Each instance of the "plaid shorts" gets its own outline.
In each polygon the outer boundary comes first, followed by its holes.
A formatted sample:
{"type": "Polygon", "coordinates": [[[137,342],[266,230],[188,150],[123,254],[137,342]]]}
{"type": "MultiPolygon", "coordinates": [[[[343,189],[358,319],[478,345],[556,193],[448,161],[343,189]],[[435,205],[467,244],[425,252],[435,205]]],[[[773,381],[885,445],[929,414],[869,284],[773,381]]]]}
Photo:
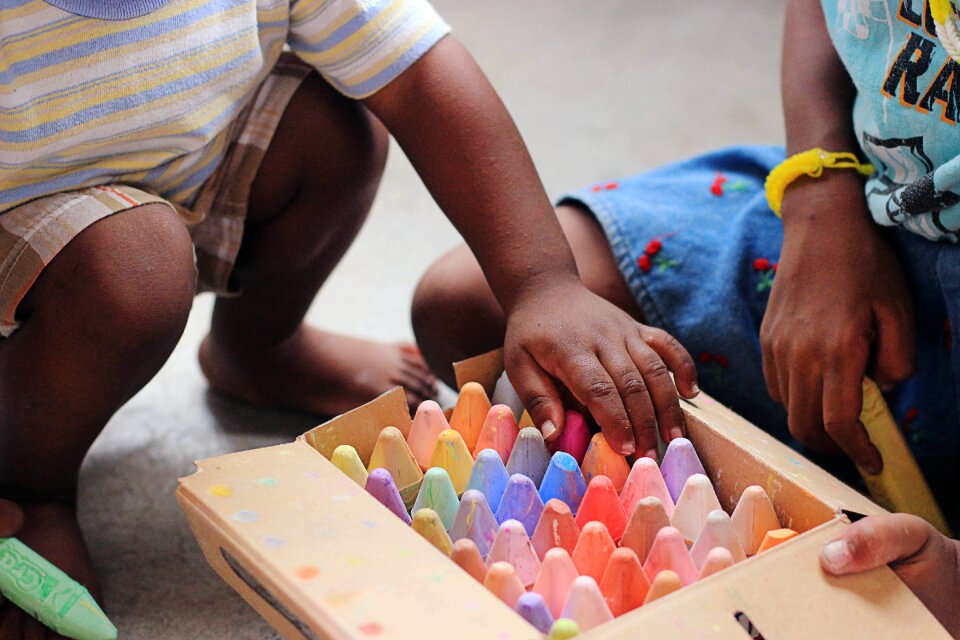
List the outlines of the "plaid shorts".
{"type": "Polygon", "coordinates": [[[312,68],[291,54],[284,54],[247,105],[230,126],[228,147],[215,172],[207,179],[189,208],[169,201],[139,186],[120,184],[100,185],[38,198],[0,214],[0,336],[7,337],[18,327],[17,308],[42,271],[68,243],[90,225],[113,214],[151,203],[164,204],[174,209],[188,227],[195,247],[199,291],[211,291],[224,295],[237,294],[237,288],[231,277],[242,239],[251,187],[277,127],[290,100],[312,68]]]}

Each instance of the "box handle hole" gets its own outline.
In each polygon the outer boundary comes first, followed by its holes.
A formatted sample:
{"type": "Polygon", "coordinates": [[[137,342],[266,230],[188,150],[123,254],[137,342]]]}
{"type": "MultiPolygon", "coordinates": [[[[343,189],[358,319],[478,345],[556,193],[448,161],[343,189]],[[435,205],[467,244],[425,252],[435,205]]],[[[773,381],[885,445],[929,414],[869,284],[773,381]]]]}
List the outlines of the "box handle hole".
{"type": "Polygon", "coordinates": [[[734,617],[750,638],[757,640],[766,640],[764,636],[745,613],[741,611],[734,612],[734,617]]]}

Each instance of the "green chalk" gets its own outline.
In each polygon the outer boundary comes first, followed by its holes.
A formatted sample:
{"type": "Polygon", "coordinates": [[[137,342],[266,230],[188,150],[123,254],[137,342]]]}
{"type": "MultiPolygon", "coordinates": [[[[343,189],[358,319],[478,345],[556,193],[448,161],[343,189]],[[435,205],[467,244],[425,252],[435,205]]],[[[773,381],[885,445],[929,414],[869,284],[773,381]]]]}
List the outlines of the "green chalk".
{"type": "Polygon", "coordinates": [[[116,640],[118,632],[86,589],[16,538],[0,538],[0,592],[7,599],[60,635],[77,640],[116,640]]]}
{"type": "Polygon", "coordinates": [[[568,640],[580,635],[580,629],[576,622],[570,619],[564,618],[559,618],[553,624],[547,637],[547,640],[568,640]]]}

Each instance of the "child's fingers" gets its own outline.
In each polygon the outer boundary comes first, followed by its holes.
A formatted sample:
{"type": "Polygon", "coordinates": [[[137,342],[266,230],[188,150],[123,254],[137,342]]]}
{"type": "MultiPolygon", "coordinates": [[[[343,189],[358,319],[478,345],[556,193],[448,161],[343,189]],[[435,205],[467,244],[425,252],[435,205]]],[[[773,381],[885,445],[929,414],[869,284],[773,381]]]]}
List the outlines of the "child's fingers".
{"type": "Polygon", "coordinates": [[[623,455],[632,455],[636,450],[633,429],[617,386],[595,354],[587,352],[565,357],[557,376],[585,406],[600,426],[611,447],[623,455]]]}
{"type": "Polygon", "coordinates": [[[795,372],[790,378],[790,387],[786,406],[788,414],[788,421],[790,433],[805,445],[818,452],[824,453],[837,452],[837,447],[824,430],[823,424],[822,397],[822,388],[820,376],[806,373],[795,372]]]}
{"type": "MultiPolygon", "coordinates": [[[[686,429],[684,416],[679,404],[676,386],[669,374],[667,366],[657,353],[642,340],[628,340],[628,347],[646,382],[653,403],[657,424],[662,438],[666,442],[685,435],[686,429]]],[[[640,450],[649,457],[651,449],[656,450],[656,439],[646,444],[646,448],[640,450]]]]}
{"type": "Polygon", "coordinates": [[[564,427],[564,408],[556,386],[551,378],[530,355],[521,351],[514,361],[507,364],[508,374],[517,393],[535,425],[540,429],[545,439],[549,441],[554,440],[561,434],[564,427]]]}
{"type": "Polygon", "coordinates": [[[761,331],[761,354],[762,370],[768,393],[773,401],[784,405],[784,398],[780,391],[781,387],[778,364],[773,345],[773,341],[765,337],[764,333],[761,331]]]}
{"type": "MultiPolygon", "coordinates": [[[[655,454],[657,443],[656,429],[657,425],[656,413],[651,395],[650,383],[637,367],[644,360],[632,349],[615,350],[607,348],[601,351],[600,362],[615,382],[621,400],[625,408],[636,443],[636,448],[645,456],[652,450],[655,454]]],[[[622,443],[608,439],[615,451],[622,451],[622,443]]],[[[655,353],[638,338],[636,342],[642,345],[648,353],[655,357],[655,353]]]]}
{"type": "Polygon", "coordinates": [[[890,386],[908,379],[915,372],[917,353],[913,317],[909,307],[894,310],[876,309],[877,324],[876,331],[874,378],[879,385],[890,386]]]}
{"type": "Polygon", "coordinates": [[[10,537],[15,535],[23,525],[24,516],[22,510],[19,505],[10,501],[0,499],[0,537],[10,537]]]}
{"type": "Polygon", "coordinates": [[[692,399],[699,393],[697,370],[694,362],[688,351],[672,335],[658,328],[641,325],[640,330],[640,335],[643,341],[655,351],[673,373],[676,381],[676,387],[685,398],[692,399]]]}
{"type": "Polygon", "coordinates": [[[865,518],[845,528],[840,537],[826,544],[821,551],[820,559],[822,567],[829,573],[840,575],[859,572],[885,565],[909,560],[928,547],[932,536],[938,535],[930,525],[918,517],[904,514],[893,514],[865,518]]]}
{"type": "Polygon", "coordinates": [[[837,445],[858,465],[869,473],[876,474],[882,470],[883,462],[878,451],[871,441],[859,418],[862,407],[862,391],[863,367],[851,366],[852,359],[847,359],[847,365],[840,364],[827,370],[824,377],[823,400],[823,411],[824,429],[837,445]]]}

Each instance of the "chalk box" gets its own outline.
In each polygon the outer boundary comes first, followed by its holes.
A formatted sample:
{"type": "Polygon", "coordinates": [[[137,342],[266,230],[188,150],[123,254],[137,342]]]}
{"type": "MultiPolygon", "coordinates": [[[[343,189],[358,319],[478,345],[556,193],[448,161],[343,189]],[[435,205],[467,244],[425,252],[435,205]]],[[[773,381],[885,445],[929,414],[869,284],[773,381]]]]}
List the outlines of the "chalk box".
{"type": "MultiPolygon", "coordinates": [[[[211,567],[287,639],[380,639],[534,640],[542,635],[333,466],[328,459],[337,444],[352,444],[366,463],[381,428],[395,425],[406,437],[411,423],[403,392],[399,388],[301,435],[295,442],[198,461],[198,472],[181,480],[176,496],[211,567]]],[[[748,640],[747,625],[769,640],[868,638],[898,640],[904,637],[947,640],[948,634],[888,567],[841,579],[825,575],[819,567],[819,549],[855,516],[884,513],[880,507],[703,393],[695,401],[683,403],[689,434],[726,510],[730,513],[744,488],[756,484],[767,490],[784,525],[802,533],[788,542],[581,635],[584,640],[609,640],[630,637],[748,640]]],[[[459,385],[471,380],[483,383],[489,394],[503,367],[500,350],[455,365],[459,385]]]]}

